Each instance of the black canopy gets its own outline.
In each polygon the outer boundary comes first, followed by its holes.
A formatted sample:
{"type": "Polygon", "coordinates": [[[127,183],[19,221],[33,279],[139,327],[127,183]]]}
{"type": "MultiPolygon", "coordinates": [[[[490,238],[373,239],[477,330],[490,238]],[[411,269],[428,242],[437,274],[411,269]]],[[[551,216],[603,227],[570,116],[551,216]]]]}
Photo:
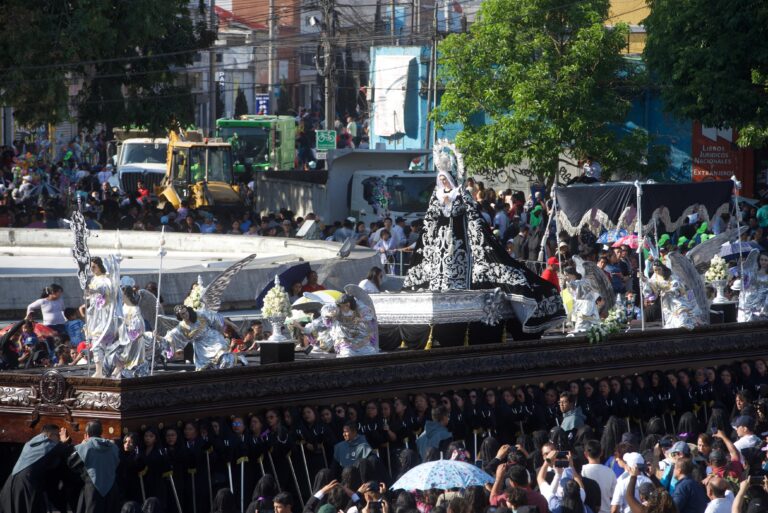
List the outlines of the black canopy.
{"type": "MultiPolygon", "coordinates": [[[[574,235],[585,225],[595,232],[601,226],[607,229],[623,228],[633,231],[636,223],[637,191],[634,183],[608,183],[600,184],[561,186],[555,187],[560,228],[574,235]]],[[[688,215],[696,213],[701,220],[708,221],[729,210],[730,206],[733,183],[730,180],[679,184],[667,183],[640,183],[642,195],[642,223],[645,230],[649,230],[654,220],[660,221],[666,231],[673,231],[683,224],[688,215]]]]}

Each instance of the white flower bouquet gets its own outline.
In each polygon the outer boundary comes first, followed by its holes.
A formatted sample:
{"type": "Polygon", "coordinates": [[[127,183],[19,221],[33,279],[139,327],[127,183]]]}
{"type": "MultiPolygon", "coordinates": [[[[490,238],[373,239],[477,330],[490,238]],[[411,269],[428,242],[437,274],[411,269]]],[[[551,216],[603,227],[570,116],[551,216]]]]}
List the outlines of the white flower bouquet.
{"type": "Polygon", "coordinates": [[[593,344],[605,341],[612,334],[618,333],[626,328],[628,322],[626,312],[621,305],[616,305],[609,312],[606,318],[599,324],[590,328],[587,333],[588,341],[593,344]]]}
{"type": "Polygon", "coordinates": [[[199,310],[202,306],[201,300],[202,296],[203,288],[200,284],[196,283],[193,286],[189,294],[183,303],[185,306],[189,306],[195,310],[199,310]]]}
{"type": "Polygon", "coordinates": [[[715,281],[727,279],[727,264],[725,260],[720,256],[716,255],[712,260],[709,269],[706,271],[705,276],[706,281],[711,283],[715,281]]]}
{"type": "Polygon", "coordinates": [[[287,291],[281,286],[277,276],[275,279],[275,286],[269,290],[265,296],[262,310],[262,314],[264,318],[289,317],[291,310],[291,305],[287,291]]]}

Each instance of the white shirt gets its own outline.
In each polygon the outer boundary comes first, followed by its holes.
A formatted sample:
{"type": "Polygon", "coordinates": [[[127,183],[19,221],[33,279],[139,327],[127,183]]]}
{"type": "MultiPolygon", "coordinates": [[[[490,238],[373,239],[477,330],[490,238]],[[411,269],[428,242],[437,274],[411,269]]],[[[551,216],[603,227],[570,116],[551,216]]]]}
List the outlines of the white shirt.
{"type": "Polygon", "coordinates": [[[27,310],[27,314],[31,313],[35,310],[40,309],[43,317],[43,324],[48,326],[64,324],[68,321],[63,314],[64,304],[62,299],[53,300],[49,300],[46,298],[41,298],[28,305],[27,310]]]}
{"type": "Polygon", "coordinates": [[[601,504],[599,513],[610,513],[611,500],[617,483],[617,478],[613,470],[601,464],[584,464],[582,470],[581,475],[597,482],[601,491],[601,504]]]}
{"type": "MultiPolygon", "coordinates": [[[[622,513],[632,513],[625,498],[626,492],[630,477],[629,472],[625,472],[618,478],[611,502],[611,506],[619,506],[622,513]]],[[[652,483],[650,479],[644,475],[641,475],[637,477],[635,488],[635,498],[639,503],[639,489],[642,484],[646,482],[652,483]]]]}
{"type": "Polygon", "coordinates": [[[722,498],[716,498],[710,501],[705,509],[704,513],[730,513],[732,508],[734,497],[726,495],[726,497],[722,498]]]}
{"type": "Polygon", "coordinates": [[[753,434],[749,434],[751,435],[746,435],[740,438],[735,442],[734,441],[734,446],[741,451],[742,450],[755,447],[759,447],[761,444],[760,438],[753,434]]]}
{"type": "Polygon", "coordinates": [[[369,293],[380,293],[380,291],[378,287],[370,280],[366,278],[360,282],[359,283],[359,287],[360,287],[364,290],[369,293]]]}

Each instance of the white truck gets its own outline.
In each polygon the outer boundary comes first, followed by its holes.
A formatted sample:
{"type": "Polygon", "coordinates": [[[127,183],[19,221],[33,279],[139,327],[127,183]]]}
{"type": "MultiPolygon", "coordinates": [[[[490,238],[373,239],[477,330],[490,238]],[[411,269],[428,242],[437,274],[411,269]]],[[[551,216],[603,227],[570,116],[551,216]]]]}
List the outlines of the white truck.
{"type": "Polygon", "coordinates": [[[367,223],[380,219],[385,209],[393,219],[400,217],[411,220],[423,217],[436,182],[436,172],[408,171],[412,158],[423,156],[425,152],[402,150],[342,150],[329,152],[330,169],[319,171],[282,171],[260,172],[255,176],[256,204],[261,211],[277,211],[283,208],[292,209],[296,215],[303,216],[314,212],[325,224],[341,221],[350,216],[367,223]]]}
{"type": "Polygon", "coordinates": [[[116,138],[116,154],[112,158],[121,191],[128,193],[135,192],[137,188],[137,181],[142,180],[150,191],[161,184],[166,172],[166,166],[168,142],[168,138],[159,138],[139,137],[147,134],[142,131],[131,130],[127,131],[115,129],[114,134],[116,138]]]}

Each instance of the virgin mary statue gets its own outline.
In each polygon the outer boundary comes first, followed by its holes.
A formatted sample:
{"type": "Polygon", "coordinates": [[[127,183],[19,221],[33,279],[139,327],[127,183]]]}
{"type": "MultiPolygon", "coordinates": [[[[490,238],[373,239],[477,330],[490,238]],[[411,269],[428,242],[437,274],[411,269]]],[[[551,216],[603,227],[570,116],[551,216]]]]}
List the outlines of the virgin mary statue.
{"type": "Polygon", "coordinates": [[[440,169],[437,176],[437,183],[424,218],[424,227],[414,250],[411,266],[404,283],[404,289],[414,291],[438,291],[501,288],[512,305],[525,333],[538,333],[564,320],[565,312],[561,297],[554,285],[542,279],[508,254],[493,234],[480,213],[477,205],[465,188],[458,186],[449,172],[440,169]]]}

